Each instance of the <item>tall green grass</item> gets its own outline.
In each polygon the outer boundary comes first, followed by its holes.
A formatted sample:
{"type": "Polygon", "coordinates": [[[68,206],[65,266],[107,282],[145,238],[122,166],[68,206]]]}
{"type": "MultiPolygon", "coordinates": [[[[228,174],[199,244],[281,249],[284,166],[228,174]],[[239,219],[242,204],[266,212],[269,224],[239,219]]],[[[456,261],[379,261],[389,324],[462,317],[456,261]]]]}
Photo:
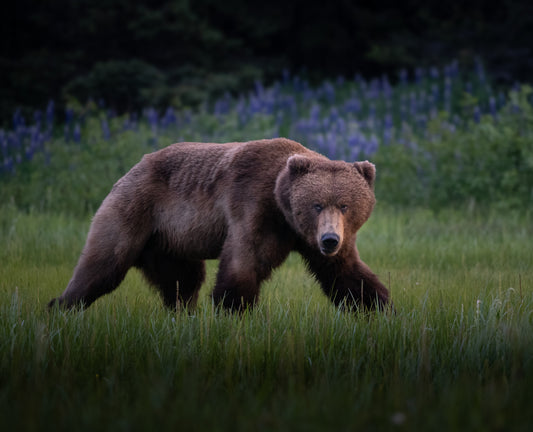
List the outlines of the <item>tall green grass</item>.
{"type": "Polygon", "coordinates": [[[156,294],[149,289],[137,271],[131,270],[121,287],[80,312],[48,311],[44,305],[65,288],[80,252],[90,221],[57,215],[23,213],[9,206],[0,208],[0,417],[3,430],[148,430],[160,428],[180,430],[484,430],[527,430],[533,421],[530,393],[533,383],[533,275],[530,264],[533,255],[531,214],[482,214],[445,211],[436,214],[422,210],[396,210],[378,206],[369,222],[363,227],[358,239],[361,256],[391,289],[396,313],[355,314],[339,311],[327,301],[296,255],[292,255],[264,287],[258,308],[237,316],[214,310],[209,298],[216,271],[216,262],[209,262],[207,279],[197,310],[175,314],[164,309],[156,294]]]}

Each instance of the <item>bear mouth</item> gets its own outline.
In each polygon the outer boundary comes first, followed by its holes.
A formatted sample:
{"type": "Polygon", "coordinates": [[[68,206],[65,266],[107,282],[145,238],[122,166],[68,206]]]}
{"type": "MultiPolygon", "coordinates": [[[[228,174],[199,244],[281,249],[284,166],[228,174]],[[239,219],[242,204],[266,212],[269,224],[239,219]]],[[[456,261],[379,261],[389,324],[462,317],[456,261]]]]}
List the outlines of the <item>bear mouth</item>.
{"type": "Polygon", "coordinates": [[[321,246],[320,251],[322,254],[322,255],[330,257],[336,255],[338,251],[338,248],[331,249],[327,249],[322,247],[321,246]]]}

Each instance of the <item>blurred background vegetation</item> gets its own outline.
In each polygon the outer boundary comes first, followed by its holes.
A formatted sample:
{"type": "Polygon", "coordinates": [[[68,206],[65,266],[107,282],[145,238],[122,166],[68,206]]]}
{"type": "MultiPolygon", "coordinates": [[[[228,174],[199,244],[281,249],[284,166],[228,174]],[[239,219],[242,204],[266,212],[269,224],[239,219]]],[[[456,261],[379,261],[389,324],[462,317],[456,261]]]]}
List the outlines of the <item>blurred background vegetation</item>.
{"type": "Polygon", "coordinates": [[[527,0],[509,0],[454,2],[408,0],[375,2],[275,0],[266,3],[241,0],[174,0],[142,0],[134,2],[126,0],[20,0],[3,6],[4,18],[0,27],[0,126],[9,123],[15,107],[21,108],[23,113],[45,105],[52,98],[60,105],[72,100],[102,99],[117,112],[136,110],[146,105],[183,107],[196,106],[207,97],[217,97],[228,91],[234,92],[249,88],[256,79],[268,83],[286,69],[294,73],[305,73],[311,82],[339,75],[348,76],[359,73],[366,77],[432,65],[441,65],[454,59],[470,64],[476,56],[483,58],[486,67],[497,84],[528,80],[533,70],[533,5],[527,0]]]}
{"type": "Polygon", "coordinates": [[[237,0],[166,0],[129,2],[124,0],[54,1],[19,0],[8,4],[1,29],[0,76],[0,201],[25,210],[59,211],[82,215],[94,212],[112,184],[146,153],[179,141],[244,141],[281,136],[292,138],[333,159],[370,159],[378,165],[377,195],[382,202],[396,206],[417,206],[439,210],[450,206],[528,210],[533,202],[533,93],[530,85],[533,68],[533,5],[526,1],[469,2],[446,4],[438,1],[366,2],[271,1],[267,4],[237,0]]]}

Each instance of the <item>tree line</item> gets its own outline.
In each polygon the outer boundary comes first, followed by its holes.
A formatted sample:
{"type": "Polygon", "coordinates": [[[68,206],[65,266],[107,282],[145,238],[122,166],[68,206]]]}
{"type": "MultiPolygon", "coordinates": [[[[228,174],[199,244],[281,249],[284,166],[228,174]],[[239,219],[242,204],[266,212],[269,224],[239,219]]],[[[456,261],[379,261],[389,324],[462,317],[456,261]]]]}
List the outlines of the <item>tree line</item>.
{"type": "Polygon", "coordinates": [[[359,2],[346,0],[327,2],[312,0],[253,2],[242,0],[166,0],[57,0],[46,2],[38,0],[19,0],[6,6],[0,37],[0,117],[2,124],[9,120],[16,107],[29,108],[42,107],[52,97],[62,104],[71,101],[102,100],[118,111],[137,109],[148,104],[157,105],[193,106],[208,97],[246,88],[258,79],[267,81],[280,76],[283,69],[318,79],[340,75],[348,77],[356,73],[370,76],[444,63],[454,58],[467,62],[481,56],[494,79],[509,83],[515,80],[527,80],[533,69],[533,6],[526,0],[452,2],[408,0],[402,1],[359,2]]]}

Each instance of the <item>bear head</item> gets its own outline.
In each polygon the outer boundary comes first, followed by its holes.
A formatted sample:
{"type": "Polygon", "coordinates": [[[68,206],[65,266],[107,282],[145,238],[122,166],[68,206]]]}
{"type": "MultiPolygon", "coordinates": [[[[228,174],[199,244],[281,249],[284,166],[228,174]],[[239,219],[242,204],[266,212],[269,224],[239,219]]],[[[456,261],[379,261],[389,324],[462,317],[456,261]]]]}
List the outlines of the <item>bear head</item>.
{"type": "Polygon", "coordinates": [[[297,154],[288,158],[286,165],[279,175],[276,184],[276,199],[287,221],[292,227],[306,242],[310,246],[317,249],[325,256],[335,256],[344,248],[354,247],[356,233],[369,217],[375,204],[375,198],[373,190],[375,175],[375,166],[368,161],[349,163],[341,161],[334,161],[318,156],[297,154]]]}

